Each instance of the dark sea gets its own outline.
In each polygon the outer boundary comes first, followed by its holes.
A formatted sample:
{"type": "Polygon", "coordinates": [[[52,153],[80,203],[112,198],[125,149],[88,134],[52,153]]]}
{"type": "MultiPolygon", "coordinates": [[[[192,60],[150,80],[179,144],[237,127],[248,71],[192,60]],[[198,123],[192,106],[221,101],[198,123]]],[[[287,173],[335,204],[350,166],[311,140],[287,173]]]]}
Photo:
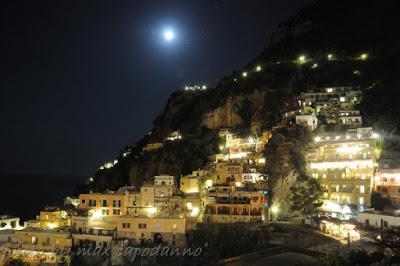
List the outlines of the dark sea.
{"type": "Polygon", "coordinates": [[[38,215],[41,209],[45,209],[46,205],[51,206],[60,206],[63,202],[63,198],[73,193],[75,187],[84,180],[83,177],[71,176],[30,175],[0,174],[0,215],[7,214],[17,216],[24,220],[31,219],[38,215]]]}

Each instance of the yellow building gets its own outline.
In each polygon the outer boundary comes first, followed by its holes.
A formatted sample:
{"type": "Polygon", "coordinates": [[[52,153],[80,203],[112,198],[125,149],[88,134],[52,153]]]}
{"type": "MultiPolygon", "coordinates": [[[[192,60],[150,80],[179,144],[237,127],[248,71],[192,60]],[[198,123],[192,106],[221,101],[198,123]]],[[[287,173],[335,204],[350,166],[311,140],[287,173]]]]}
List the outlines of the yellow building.
{"type": "Polygon", "coordinates": [[[45,229],[53,229],[63,227],[71,226],[71,219],[68,215],[67,212],[59,208],[55,208],[51,207],[52,208],[47,208],[44,210],[40,212],[39,219],[40,228],[45,229]]]}
{"type": "Polygon", "coordinates": [[[199,177],[191,175],[189,175],[181,177],[180,182],[180,190],[185,193],[199,193],[199,177]]]}
{"type": "Polygon", "coordinates": [[[124,192],[123,194],[113,192],[113,191],[103,193],[98,193],[80,194],[79,197],[80,201],[79,208],[88,209],[92,210],[92,214],[96,216],[121,215],[126,215],[126,206],[127,196],[124,192]]]}
{"type": "Polygon", "coordinates": [[[264,212],[264,194],[260,191],[246,191],[243,187],[239,187],[227,185],[220,185],[212,188],[207,194],[207,203],[205,213],[205,217],[208,222],[224,223],[253,222],[263,221],[265,217],[264,212]]]}
{"type": "Polygon", "coordinates": [[[33,263],[43,262],[51,264],[65,262],[68,266],[70,263],[70,250],[72,246],[72,239],[71,235],[68,231],[58,230],[48,230],[30,228],[20,231],[15,231],[15,238],[10,247],[11,250],[10,259],[20,259],[25,262],[35,264],[33,263]]]}
{"type": "Polygon", "coordinates": [[[243,167],[241,163],[222,162],[218,162],[215,164],[215,168],[210,171],[210,179],[214,184],[225,183],[229,181],[233,181],[240,182],[242,178],[243,171],[243,167]]]}
{"type": "Polygon", "coordinates": [[[170,245],[180,247],[186,246],[186,219],[177,217],[157,217],[151,218],[144,216],[121,216],[113,218],[115,222],[117,230],[117,237],[120,238],[129,240],[133,244],[156,243],[166,242],[170,245]]]}
{"type": "MultiPolygon", "coordinates": [[[[112,240],[115,235],[115,223],[113,222],[107,221],[107,216],[101,217],[95,218],[89,216],[87,211],[80,209],[74,211],[72,218],[72,230],[73,246],[76,246],[89,248],[106,247],[110,247],[112,240]]],[[[108,216],[109,217],[116,217],[114,216],[108,216]]]]}
{"type": "Polygon", "coordinates": [[[321,185],[325,189],[324,198],[335,201],[342,204],[355,204],[361,207],[367,207],[371,205],[371,192],[373,185],[373,178],[376,158],[375,151],[375,143],[374,134],[371,129],[360,128],[356,130],[350,130],[345,134],[330,136],[323,138],[316,137],[315,149],[310,150],[308,157],[308,162],[309,174],[320,181],[321,185]]]}
{"type": "Polygon", "coordinates": [[[143,151],[152,151],[162,148],[164,144],[160,142],[158,143],[149,143],[145,146],[147,147],[143,147],[143,151]]]}

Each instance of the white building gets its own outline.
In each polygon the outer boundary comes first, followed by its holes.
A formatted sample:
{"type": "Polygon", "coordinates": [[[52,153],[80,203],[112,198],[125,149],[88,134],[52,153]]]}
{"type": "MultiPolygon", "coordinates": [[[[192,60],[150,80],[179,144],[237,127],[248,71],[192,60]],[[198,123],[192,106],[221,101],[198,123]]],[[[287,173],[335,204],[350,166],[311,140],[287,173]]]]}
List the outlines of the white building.
{"type": "Polygon", "coordinates": [[[20,225],[20,219],[21,218],[8,215],[4,215],[0,216],[0,231],[5,230],[21,230],[25,228],[25,227],[20,225]]]}
{"type": "Polygon", "coordinates": [[[338,122],[344,125],[354,127],[360,127],[362,124],[362,116],[360,115],[360,111],[356,110],[348,110],[344,111],[339,111],[338,114],[338,122]]]}
{"type": "Polygon", "coordinates": [[[393,212],[395,213],[390,213],[374,211],[367,211],[363,212],[359,212],[357,215],[357,221],[362,224],[367,226],[371,226],[371,227],[384,229],[387,228],[396,227],[400,226],[400,218],[399,213],[393,212]]]}
{"type": "Polygon", "coordinates": [[[314,115],[297,115],[296,118],[296,124],[300,125],[304,125],[308,127],[312,131],[316,129],[318,125],[318,120],[316,116],[314,115]]]}

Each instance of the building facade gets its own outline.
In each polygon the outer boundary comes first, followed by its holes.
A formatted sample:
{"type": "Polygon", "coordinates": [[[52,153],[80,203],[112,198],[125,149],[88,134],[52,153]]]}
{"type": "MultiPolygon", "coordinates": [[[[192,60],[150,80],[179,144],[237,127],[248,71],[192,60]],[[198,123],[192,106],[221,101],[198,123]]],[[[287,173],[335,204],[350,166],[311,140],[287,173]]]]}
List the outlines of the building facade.
{"type": "Polygon", "coordinates": [[[373,137],[372,129],[368,129],[363,128],[334,136],[329,136],[322,138],[316,138],[315,147],[308,152],[308,164],[309,174],[320,181],[321,185],[325,189],[324,199],[336,201],[341,204],[355,204],[362,208],[367,207],[371,205],[371,195],[376,158],[375,153],[375,140],[373,137]]]}
{"type": "Polygon", "coordinates": [[[207,200],[205,212],[205,220],[208,222],[225,223],[248,222],[254,222],[263,221],[265,216],[264,213],[264,193],[257,191],[246,191],[242,188],[230,185],[220,185],[211,189],[207,194],[207,200]]]}

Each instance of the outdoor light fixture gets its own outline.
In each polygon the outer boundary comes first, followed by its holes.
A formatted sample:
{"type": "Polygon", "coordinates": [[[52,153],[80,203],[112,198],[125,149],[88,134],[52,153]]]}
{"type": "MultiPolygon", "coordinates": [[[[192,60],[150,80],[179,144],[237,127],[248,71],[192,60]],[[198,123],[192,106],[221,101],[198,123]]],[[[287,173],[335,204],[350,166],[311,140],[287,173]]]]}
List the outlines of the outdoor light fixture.
{"type": "Polygon", "coordinates": [[[368,58],[368,54],[366,53],[364,53],[360,55],[360,59],[363,60],[367,60],[368,58]]]}
{"type": "Polygon", "coordinates": [[[247,77],[248,73],[247,75],[247,72],[243,72],[242,75],[242,77],[247,77]]]}
{"type": "Polygon", "coordinates": [[[258,65],[256,68],[256,71],[259,72],[262,70],[261,66],[258,65]]]}
{"type": "Polygon", "coordinates": [[[302,55],[298,57],[298,60],[300,64],[302,64],[306,62],[306,56],[302,55]]]}

